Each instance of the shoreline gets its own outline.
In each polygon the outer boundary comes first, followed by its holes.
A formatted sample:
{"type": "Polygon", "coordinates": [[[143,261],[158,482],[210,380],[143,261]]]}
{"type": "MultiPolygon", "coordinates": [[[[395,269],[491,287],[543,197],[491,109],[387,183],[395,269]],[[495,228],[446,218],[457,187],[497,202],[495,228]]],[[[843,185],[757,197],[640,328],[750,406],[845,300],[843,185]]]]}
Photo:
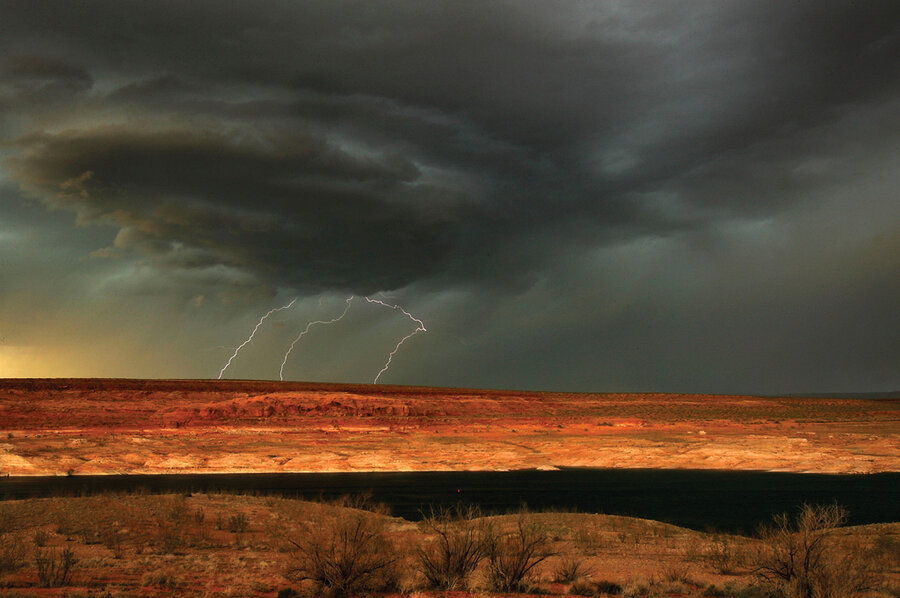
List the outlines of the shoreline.
{"type": "Polygon", "coordinates": [[[180,470],[158,471],[60,473],[10,474],[4,475],[0,474],[0,486],[3,480],[33,479],[35,478],[58,479],[100,478],[104,477],[115,478],[169,476],[226,476],[230,475],[253,476],[308,476],[347,475],[439,474],[540,473],[548,473],[564,471],[584,471],[605,472],[626,471],[702,473],[755,474],[781,474],[788,475],[849,477],[854,476],[872,476],[900,474],[900,470],[866,471],[818,471],[782,469],[739,469],[683,467],[616,467],[572,466],[563,465],[550,468],[540,467],[481,469],[412,469],[302,470],[293,471],[277,470],[212,470],[190,471],[180,470]]]}

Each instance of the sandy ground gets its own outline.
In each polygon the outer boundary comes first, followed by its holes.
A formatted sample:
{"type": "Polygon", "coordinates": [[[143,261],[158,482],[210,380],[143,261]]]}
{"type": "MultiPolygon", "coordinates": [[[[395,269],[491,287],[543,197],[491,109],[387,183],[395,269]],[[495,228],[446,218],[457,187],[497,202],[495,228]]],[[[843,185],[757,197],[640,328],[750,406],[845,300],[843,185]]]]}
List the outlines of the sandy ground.
{"type": "Polygon", "coordinates": [[[900,400],[880,400],[653,394],[573,394],[377,386],[218,381],[60,380],[0,380],[0,475],[239,472],[323,472],[443,470],[498,470],[568,466],[647,468],[735,469],[835,473],[900,471],[900,400]]]}

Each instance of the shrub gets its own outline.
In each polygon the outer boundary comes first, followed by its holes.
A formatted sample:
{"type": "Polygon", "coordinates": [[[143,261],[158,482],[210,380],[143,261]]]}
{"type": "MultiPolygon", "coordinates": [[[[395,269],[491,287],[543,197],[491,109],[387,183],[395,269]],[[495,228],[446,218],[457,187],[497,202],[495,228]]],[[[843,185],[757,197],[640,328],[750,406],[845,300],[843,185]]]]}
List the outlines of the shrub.
{"type": "Polygon", "coordinates": [[[155,542],[160,553],[175,553],[183,549],[187,544],[187,540],[184,535],[183,530],[179,524],[166,519],[157,519],[157,529],[155,538],[155,542]]]}
{"type": "Polygon", "coordinates": [[[740,566],[742,560],[742,556],[740,552],[729,537],[724,535],[716,535],[709,546],[705,549],[704,556],[705,559],[717,573],[726,575],[735,573],[740,566]]]}
{"type": "Polygon", "coordinates": [[[741,589],[737,594],[737,598],[777,598],[778,594],[774,594],[768,591],[763,587],[754,585],[750,585],[741,589]]]}
{"type": "Polygon", "coordinates": [[[600,581],[595,584],[595,586],[598,594],[618,595],[622,594],[623,589],[622,586],[616,583],[608,581],[600,581]]]}
{"type": "Polygon", "coordinates": [[[892,535],[885,529],[881,529],[875,537],[872,548],[872,555],[875,560],[879,562],[881,567],[886,570],[890,568],[893,563],[900,562],[900,541],[896,536],[892,535]]]}
{"type": "Polygon", "coordinates": [[[569,594],[581,596],[597,596],[597,585],[587,580],[581,579],[571,584],[568,589],[569,594]]]}
{"type": "Polygon", "coordinates": [[[625,598],[659,598],[661,593],[659,585],[647,580],[640,582],[634,582],[630,583],[623,589],[622,596],[625,598]]]}
{"type": "Polygon", "coordinates": [[[660,577],[663,581],[670,582],[675,582],[687,584],[692,584],[689,568],[683,565],[671,565],[662,569],[660,577]]]}
{"type": "Polygon", "coordinates": [[[166,516],[170,521],[180,526],[187,522],[188,516],[188,508],[186,503],[183,498],[179,499],[174,499],[170,504],[166,516]]]}
{"type": "Polygon", "coordinates": [[[44,530],[37,530],[33,535],[32,539],[35,545],[39,547],[44,547],[49,537],[47,532],[44,530]]]}
{"type": "Polygon", "coordinates": [[[864,550],[858,545],[844,546],[839,554],[837,539],[833,531],[846,522],[847,510],[837,505],[815,506],[804,504],[793,521],[785,514],[775,516],[773,524],[761,530],[760,535],[762,545],[755,557],[756,572],[763,581],[791,598],[833,598],[851,596],[870,588],[872,581],[871,565],[864,550]]]}
{"type": "Polygon", "coordinates": [[[178,581],[171,573],[164,571],[153,571],[145,574],[142,579],[142,585],[146,587],[156,587],[162,589],[168,589],[172,590],[178,587],[178,581]]]}
{"type": "Polygon", "coordinates": [[[587,555],[594,555],[598,554],[602,545],[602,537],[599,532],[584,527],[580,527],[574,532],[573,540],[581,552],[587,555]]]}
{"type": "Polygon", "coordinates": [[[523,589],[524,583],[537,565],[554,554],[550,549],[550,540],[545,528],[541,523],[526,513],[521,513],[517,516],[514,529],[510,532],[501,532],[495,527],[487,528],[487,548],[489,561],[488,582],[491,588],[496,591],[508,592],[523,589]]]}
{"type": "Polygon", "coordinates": [[[474,506],[464,510],[459,506],[454,510],[445,509],[436,513],[432,511],[422,522],[422,527],[436,536],[434,540],[416,550],[418,564],[430,587],[451,590],[463,588],[468,578],[487,554],[487,548],[483,525],[475,521],[481,514],[474,506]]]}
{"type": "Polygon", "coordinates": [[[553,581],[560,583],[571,583],[582,578],[589,577],[590,573],[585,565],[584,561],[576,557],[566,556],[560,559],[553,571],[553,581]]]}
{"type": "Polygon", "coordinates": [[[309,530],[300,541],[290,541],[298,552],[286,575],[292,581],[312,581],[318,592],[337,598],[356,594],[391,590],[397,585],[397,575],[393,565],[398,560],[393,547],[385,536],[382,522],[375,516],[358,511],[351,515],[341,514],[324,521],[313,530],[309,530]]]}
{"type": "Polygon", "coordinates": [[[14,572],[24,566],[26,558],[25,544],[19,536],[12,534],[0,535],[0,575],[10,572],[14,572]]]}
{"type": "Polygon", "coordinates": [[[110,527],[101,532],[101,541],[107,549],[113,552],[114,558],[119,559],[123,558],[124,552],[123,537],[118,530],[110,527]]]}
{"type": "Polygon", "coordinates": [[[46,588],[65,586],[69,584],[76,561],[73,551],[69,548],[63,549],[61,553],[53,550],[38,548],[35,551],[35,562],[37,570],[39,585],[46,588]]]}
{"type": "Polygon", "coordinates": [[[243,533],[247,531],[249,527],[249,521],[244,513],[238,513],[228,517],[227,524],[227,530],[233,533],[243,533]]]}

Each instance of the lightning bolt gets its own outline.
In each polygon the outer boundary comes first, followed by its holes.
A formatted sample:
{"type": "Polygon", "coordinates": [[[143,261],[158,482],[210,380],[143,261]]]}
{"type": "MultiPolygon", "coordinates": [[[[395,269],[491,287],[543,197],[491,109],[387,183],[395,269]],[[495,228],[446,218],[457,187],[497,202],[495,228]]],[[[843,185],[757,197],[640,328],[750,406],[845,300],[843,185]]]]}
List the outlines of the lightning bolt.
{"type": "Polygon", "coordinates": [[[236,347],[233,353],[227,362],[219,372],[218,379],[221,379],[224,373],[242,348],[252,341],[256,333],[262,324],[269,316],[278,311],[281,311],[292,307],[297,300],[295,297],[290,303],[281,307],[275,308],[272,309],[262,316],[248,338],[243,343],[236,347]]]}
{"type": "Polygon", "coordinates": [[[283,381],[283,371],[289,356],[295,346],[303,336],[307,334],[312,326],[319,324],[323,325],[332,324],[342,319],[347,313],[350,307],[351,302],[354,296],[352,295],[346,299],[346,306],[340,316],[327,321],[313,321],[308,323],[305,328],[294,340],[286,352],[279,373],[280,380],[283,381]]]}
{"type": "Polygon", "coordinates": [[[401,339],[397,344],[394,349],[389,355],[388,359],[384,366],[374,378],[373,384],[377,383],[380,376],[388,370],[394,356],[398,351],[403,343],[407,340],[420,332],[426,332],[427,330],[423,322],[409,313],[399,305],[392,305],[377,299],[365,298],[370,303],[375,303],[392,309],[399,310],[411,320],[417,324],[417,328],[412,332],[401,339]]]}

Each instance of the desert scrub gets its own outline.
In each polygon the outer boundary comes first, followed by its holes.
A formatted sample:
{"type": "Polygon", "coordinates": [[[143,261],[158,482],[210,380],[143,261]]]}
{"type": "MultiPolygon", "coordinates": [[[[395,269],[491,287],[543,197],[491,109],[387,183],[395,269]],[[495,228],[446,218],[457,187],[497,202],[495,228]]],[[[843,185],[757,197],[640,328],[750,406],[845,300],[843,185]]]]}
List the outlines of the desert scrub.
{"type": "Polygon", "coordinates": [[[118,529],[111,527],[104,530],[101,534],[101,541],[105,547],[111,551],[115,559],[120,559],[124,557],[124,549],[123,536],[118,529]]]}
{"type": "Polygon", "coordinates": [[[178,524],[166,519],[158,519],[156,523],[156,532],[154,538],[154,543],[158,552],[162,554],[174,554],[179,552],[188,546],[188,541],[183,529],[178,524]]]}
{"type": "Polygon", "coordinates": [[[785,513],[775,517],[772,524],[760,532],[761,545],[755,556],[755,572],[763,583],[791,598],[825,598],[853,596],[872,588],[876,582],[871,551],[857,543],[840,543],[834,531],[846,522],[847,510],[838,505],[804,505],[793,520],[785,513]]]}
{"type": "Polygon", "coordinates": [[[735,574],[741,566],[744,560],[743,552],[740,546],[736,543],[735,539],[725,535],[715,535],[712,540],[706,548],[703,554],[704,558],[716,572],[725,575],[735,574]]]}
{"type": "Polygon", "coordinates": [[[60,552],[54,550],[37,547],[35,551],[35,564],[40,587],[49,588],[69,585],[74,568],[77,562],[71,549],[67,547],[60,552]]]}
{"type": "Polygon", "coordinates": [[[730,596],[734,596],[730,591],[723,588],[720,588],[714,584],[709,584],[703,591],[701,595],[704,598],[722,598],[730,596]]]}
{"type": "Polygon", "coordinates": [[[577,580],[588,578],[591,576],[591,572],[582,559],[575,556],[568,555],[559,558],[553,570],[552,580],[557,583],[571,583],[577,580]]]}
{"type": "Polygon", "coordinates": [[[651,582],[636,582],[627,585],[626,587],[622,589],[621,594],[624,598],[656,598],[661,596],[659,585],[651,582]]]}
{"type": "Polygon", "coordinates": [[[44,530],[36,530],[32,536],[32,540],[36,547],[44,547],[49,537],[48,533],[44,530]]]}
{"type": "Polygon", "coordinates": [[[26,559],[26,552],[24,538],[19,534],[8,533],[0,535],[0,575],[16,571],[24,566],[26,559]]]}
{"type": "Polygon", "coordinates": [[[554,554],[546,528],[539,520],[529,513],[523,512],[515,516],[513,530],[502,531],[496,524],[486,528],[488,561],[488,585],[493,591],[510,592],[524,589],[536,566],[554,554]]]}
{"type": "Polygon", "coordinates": [[[585,579],[580,579],[572,583],[568,588],[567,593],[572,595],[583,596],[594,596],[598,595],[597,585],[590,581],[585,579]]]}
{"type": "Polygon", "coordinates": [[[582,553],[586,555],[597,555],[601,550],[603,543],[602,534],[597,530],[584,526],[580,526],[574,532],[573,539],[575,544],[582,553]]]}
{"type": "Polygon", "coordinates": [[[228,517],[226,526],[229,532],[239,534],[245,533],[249,528],[249,521],[245,514],[241,512],[228,517]]]}
{"type": "Polygon", "coordinates": [[[604,580],[595,583],[597,594],[602,595],[606,595],[617,596],[622,594],[623,590],[622,586],[620,584],[613,582],[604,580]]]}
{"type": "Polygon", "coordinates": [[[660,577],[663,581],[674,583],[676,582],[691,585],[696,585],[690,576],[690,569],[687,565],[679,564],[671,564],[661,568],[660,577]]]}
{"type": "Polygon", "coordinates": [[[167,503],[167,509],[165,517],[174,524],[180,526],[185,525],[189,517],[189,512],[185,497],[175,497],[168,500],[167,503]]]}
{"type": "Polygon", "coordinates": [[[395,589],[398,584],[398,573],[394,567],[400,558],[385,532],[383,518],[357,510],[351,513],[338,512],[325,519],[317,526],[308,528],[298,540],[289,540],[296,550],[286,574],[287,579],[296,582],[312,582],[316,593],[337,598],[366,593],[389,591],[395,589]]]}
{"type": "Polygon", "coordinates": [[[454,510],[445,509],[437,512],[433,511],[421,521],[421,528],[434,537],[416,549],[417,562],[429,586],[437,589],[454,590],[466,587],[467,580],[487,553],[486,535],[483,522],[478,520],[482,515],[474,506],[467,509],[459,507],[454,510]]]}
{"type": "Polygon", "coordinates": [[[152,571],[143,575],[142,580],[142,585],[146,587],[154,587],[162,589],[174,590],[178,587],[179,583],[176,577],[171,572],[165,571],[152,571]]]}

